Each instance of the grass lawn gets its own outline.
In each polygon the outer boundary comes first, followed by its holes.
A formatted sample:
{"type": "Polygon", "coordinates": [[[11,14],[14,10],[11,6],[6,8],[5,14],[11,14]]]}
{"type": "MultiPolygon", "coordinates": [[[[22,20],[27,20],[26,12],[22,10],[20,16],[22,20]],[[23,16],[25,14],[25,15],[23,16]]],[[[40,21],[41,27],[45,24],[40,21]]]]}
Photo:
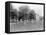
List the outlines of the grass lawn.
{"type": "Polygon", "coordinates": [[[10,32],[14,32],[21,31],[32,31],[39,30],[43,30],[43,21],[37,20],[34,20],[30,21],[26,22],[28,21],[21,22],[23,21],[19,22],[18,20],[18,22],[10,23],[10,32]]]}

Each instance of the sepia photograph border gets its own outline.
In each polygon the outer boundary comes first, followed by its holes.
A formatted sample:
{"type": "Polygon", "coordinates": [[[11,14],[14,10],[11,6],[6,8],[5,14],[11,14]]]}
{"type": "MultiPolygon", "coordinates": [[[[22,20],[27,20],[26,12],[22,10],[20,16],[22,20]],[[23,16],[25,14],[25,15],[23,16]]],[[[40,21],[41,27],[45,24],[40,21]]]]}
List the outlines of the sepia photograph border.
{"type": "Polygon", "coordinates": [[[5,4],[5,33],[21,33],[32,32],[45,32],[45,3],[41,3],[31,2],[24,2],[12,1],[6,1],[5,4]],[[10,32],[10,17],[9,19],[10,15],[10,3],[20,3],[27,4],[31,4],[42,5],[44,6],[43,11],[44,19],[43,26],[44,24],[43,29],[44,30],[40,30],[30,31],[24,31],[14,32],[10,32]]]}

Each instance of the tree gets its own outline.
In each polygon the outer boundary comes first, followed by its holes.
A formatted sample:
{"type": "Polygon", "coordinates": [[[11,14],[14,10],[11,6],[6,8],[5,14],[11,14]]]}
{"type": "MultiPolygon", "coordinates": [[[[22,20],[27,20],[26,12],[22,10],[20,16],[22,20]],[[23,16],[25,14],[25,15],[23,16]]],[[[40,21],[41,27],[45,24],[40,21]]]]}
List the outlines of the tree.
{"type": "Polygon", "coordinates": [[[22,12],[24,14],[28,12],[29,11],[29,7],[27,5],[19,7],[20,12],[22,12]]]}
{"type": "Polygon", "coordinates": [[[34,10],[31,10],[29,13],[29,19],[31,20],[32,19],[36,19],[36,14],[34,10]]]}
{"type": "Polygon", "coordinates": [[[17,19],[17,11],[18,10],[14,9],[10,11],[10,15],[11,19],[15,19],[13,18],[17,19]]]}
{"type": "Polygon", "coordinates": [[[26,15],[29,10],[29,7],[27,6],[22,6],[20,7],[19,8],[19,21],[21,19],[25,19],[25,15],[27,17],[26,15]]]}

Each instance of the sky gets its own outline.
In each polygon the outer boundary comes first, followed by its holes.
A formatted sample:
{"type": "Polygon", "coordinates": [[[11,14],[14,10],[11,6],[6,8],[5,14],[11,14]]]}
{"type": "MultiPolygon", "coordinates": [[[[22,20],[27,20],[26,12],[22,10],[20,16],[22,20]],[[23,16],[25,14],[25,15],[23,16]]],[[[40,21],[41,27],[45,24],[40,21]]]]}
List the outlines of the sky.
{"type": "Polygon", "coordinates": [[[33,4],[25,4],[15,3],[11,3],[11,4],[13,8],[14,9],[18,9],[18,11],[20,6],[25,6],[25,5],[29,6],[29,8],[34,10],[35,12],[36,13],[41,16],[43,16],[43,5],[39,5],[33,4]]]}

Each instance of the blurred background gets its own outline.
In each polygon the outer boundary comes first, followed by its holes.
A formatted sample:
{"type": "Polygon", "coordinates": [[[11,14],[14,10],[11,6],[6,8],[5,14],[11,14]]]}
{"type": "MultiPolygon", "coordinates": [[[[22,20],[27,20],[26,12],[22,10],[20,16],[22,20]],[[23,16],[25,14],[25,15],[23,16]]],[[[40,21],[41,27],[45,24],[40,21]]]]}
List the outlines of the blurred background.
{"type": "Polygon", "coordinates": [[[39,5],[31,4],[23,4],[15,3],[11,3],[10,6],[10,32],[23,31],[32,31],[39,30],[43,30],[43,17],[44,19],[43,15],[44,17],[43,12],[43,5],[39,5]]]}

